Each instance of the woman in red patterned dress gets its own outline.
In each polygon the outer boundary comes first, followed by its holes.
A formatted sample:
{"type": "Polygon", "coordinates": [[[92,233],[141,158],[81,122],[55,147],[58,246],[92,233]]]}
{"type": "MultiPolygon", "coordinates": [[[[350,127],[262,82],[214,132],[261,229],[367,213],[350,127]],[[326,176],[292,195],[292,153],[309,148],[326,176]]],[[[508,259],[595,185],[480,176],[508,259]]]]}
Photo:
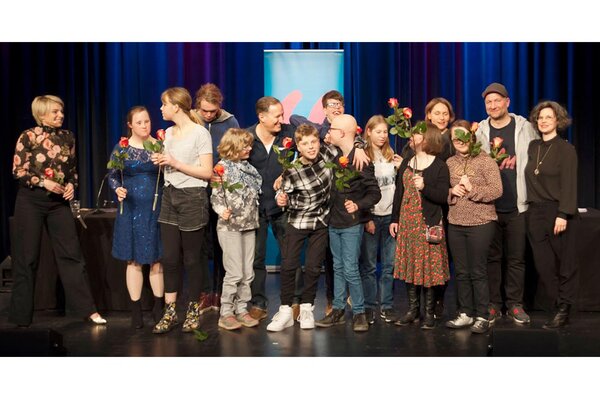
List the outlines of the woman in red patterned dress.
{"type": "Polygon", "coordinates": [[[427,122],[427,130],[421,134],[415,132],[410,139],[410,146],[416,154],[404,160],[399,168],[396,180],[396,189],[390,227],[390,234],[397,239],[396,258],[394,277],[404,281],[406,285],[409,303],[409,311],[394,324],[399,325],[406,325],[419,320],[420,312],[420,288],[425,287],[425,317],[421,329],[432,329],[435,325],[434,311],[435,305],[434,287],[442,285],[449,280],[448,255],[444,236],[439,243],[427,242],[426,233],[428,226],[441,225],[442,217],[442,206],[447,200],[449,184],[449,175],[447,165],[436,156],[442,150],[441,132],[437,126],[427,122]]]}

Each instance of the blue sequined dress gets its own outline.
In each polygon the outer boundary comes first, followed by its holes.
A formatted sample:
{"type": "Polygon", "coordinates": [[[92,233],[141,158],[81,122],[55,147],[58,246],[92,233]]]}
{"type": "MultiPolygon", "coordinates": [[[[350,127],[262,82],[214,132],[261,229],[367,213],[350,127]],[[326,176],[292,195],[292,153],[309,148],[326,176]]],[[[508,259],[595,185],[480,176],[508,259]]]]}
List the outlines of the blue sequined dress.
{"type": "MultiPolygon", "coordinates": [[[[123,174],[124,182],[123,186],[127,189],[127,196],[123,202],[123,214],[117,207],[117,214],[114,228],[112,254],[116,259],[128,261],[133,260],[140,264],[151,264],[159,260],[162,256],[162,247],[160,239],[160,232],[157,220],[160,213],[160,205],[162,193],[163,181],[162,175],[158,185],[158,198],[155,211],[152,210],[158,168],[150,159],[151,153],[143,149],[128,146],[125,150],[128,154],[128,159],[125,160],[123,174]]],[[[122,186],[120,170],[110,169],[109,184],[112,190],[122,186]]],[[[120,151],[118,143],[111,154],[111,159],[115,151],[120,151]]]]}

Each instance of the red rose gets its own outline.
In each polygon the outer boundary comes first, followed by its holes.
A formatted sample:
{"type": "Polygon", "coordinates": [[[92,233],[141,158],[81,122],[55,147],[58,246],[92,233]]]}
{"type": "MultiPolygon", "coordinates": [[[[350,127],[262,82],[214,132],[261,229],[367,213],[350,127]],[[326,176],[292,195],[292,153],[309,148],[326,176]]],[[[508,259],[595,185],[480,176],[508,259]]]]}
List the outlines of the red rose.
{"type": "Polygon", "coordinates": [[[121,137],[119,142],[119,146],[123,148],[124,148],[128,147],[129,143],[128,138],[126,137],[121,137]]]}
{"type": "Polygon", "coordinates": [[[357,130],[356,128],[357,134],[362,134],[363,131],[361,127],[359,126],[357,126],[357,130]]]}
{"type": "Polygon", "coordinates": [[[222,164],[218,164],[214,167],[213,171],[219,176],[223,176],[225,172],[225,169],[223,165],[222,164]]]}
{"type": "Polygon", "coordinates": [[[46,178],[53,179],[55,175],[55,173],[53,169],[51,168],[47,168],[44,170],[44,174],[46,178]]]}
{"type": "Polygon", "coordinates": [[[292,145],[292,139],[288,137],[286,137],[282,140],[282,144],[285,149],[290,149],[292,145]]]}
{"type": "Polygon", "coordinates": [[[389,98],[388,103],[388,104],[390,108],[394,108],[398,106],[399,103],[397,99],[395,98],[389,98]]]}
{"type": "Polygon", "coordinates": [[[479,126],[477,122],[472,122],[471,127],[470,131],[475,132],[477,131],[479,126]]]}
{"type": "Polygon", "coordinates": [[[404,117],[408,119],[412,118],[412,110],[410,108],[406,107],[402,110],[404,117]]]}
{"type": "Polygon", "coordinates": [[[339,159],[339,163],[342,168],[346,168],[347,167],[349,163],[349,159],[345,156],[341,156],[339,159]]]}
{"type": "Polygon", "coordinates": [[[499,137],[495,137],[492,142],[492,147],[495,149],[497,149],[501,147],[503,142],[503,138],[499,137]]]}
{"type": "Polygon", "coordinates": [[[158,140],[163,141],[165,140],[165,131],[162,129],[158,129],[156,133],[156,136],[158,140]]]}

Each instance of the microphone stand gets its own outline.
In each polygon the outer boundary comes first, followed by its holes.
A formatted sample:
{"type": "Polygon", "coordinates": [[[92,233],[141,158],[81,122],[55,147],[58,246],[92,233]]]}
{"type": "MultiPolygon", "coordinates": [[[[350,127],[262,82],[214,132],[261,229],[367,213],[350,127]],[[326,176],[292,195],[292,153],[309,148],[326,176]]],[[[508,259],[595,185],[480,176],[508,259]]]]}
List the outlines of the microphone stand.
{"type": "Polygon", "coordinates": [[[102,179],[100,187],[98,191],[94,210],[87,215],[91,215],[106,212],[99,208],[99,202],[102,191],[104,184],[104,183],[110,172],[107,172],[102,179]]]}

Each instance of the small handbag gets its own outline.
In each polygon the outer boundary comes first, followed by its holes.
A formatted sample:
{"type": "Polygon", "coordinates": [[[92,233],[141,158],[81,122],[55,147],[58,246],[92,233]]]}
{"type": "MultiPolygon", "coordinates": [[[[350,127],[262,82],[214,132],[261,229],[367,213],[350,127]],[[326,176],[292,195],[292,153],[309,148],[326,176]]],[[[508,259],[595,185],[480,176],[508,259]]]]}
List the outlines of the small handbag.
{"type": "Polygon", "coordinates": [[[431,226],[427,226],[425,230],[426,241],[429,243],[434,244],[438,244],[443,240],[444,236],[444,229],[442,224],[442,220],[440,220],[439,224],[438,224],[431,226]]]}

